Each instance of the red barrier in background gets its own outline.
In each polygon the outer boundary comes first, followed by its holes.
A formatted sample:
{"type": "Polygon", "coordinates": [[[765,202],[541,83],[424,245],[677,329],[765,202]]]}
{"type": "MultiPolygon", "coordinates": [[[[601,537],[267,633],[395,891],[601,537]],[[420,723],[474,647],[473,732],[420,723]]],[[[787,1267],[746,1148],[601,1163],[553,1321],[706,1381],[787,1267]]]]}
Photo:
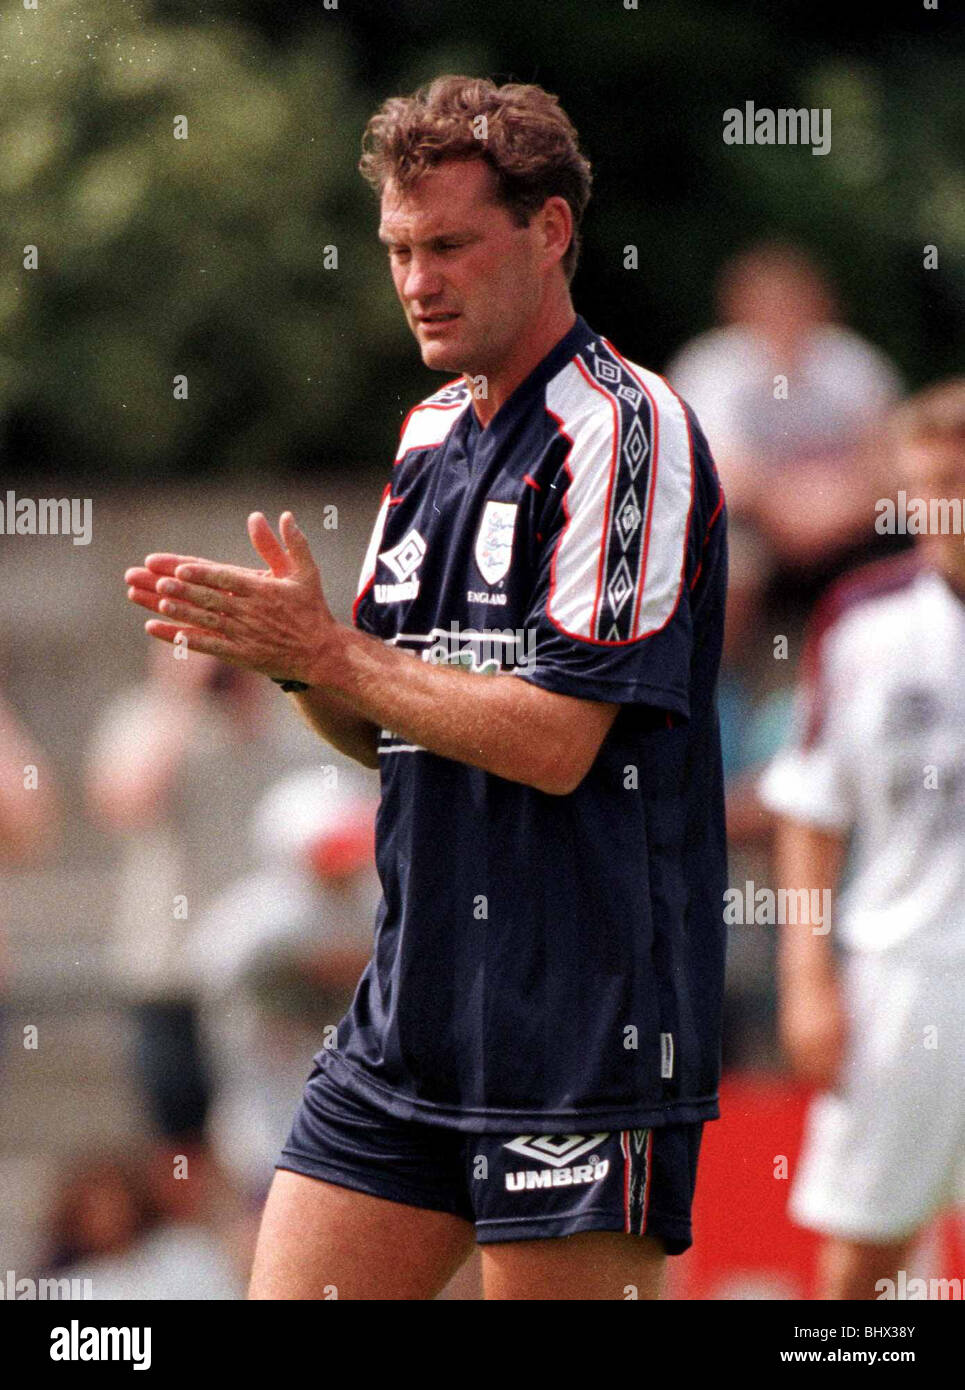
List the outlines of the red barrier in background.
{"type": "MultiPolygon", "coordinates": [[[[811,1090],[788,1078],[771,1074],[735,1073],[724,1078],[720,1089],[721,1119],[705,1125],[693,1214],[694,1246],[683,1256],[668,1261],[667,1297],[678,1299],[807,1299],[814,1298],[818,1236],[791,1224],[784,1211],[795,1172],[811,1090]],[[776,1176],[782,1156],[786,1161],[787,1179],[776,1176]]],[[[909,1272],[948,1278],[965,1278],[965,1243],[954,1217],[936,1222],[922,1238],[909,1272]]]]}

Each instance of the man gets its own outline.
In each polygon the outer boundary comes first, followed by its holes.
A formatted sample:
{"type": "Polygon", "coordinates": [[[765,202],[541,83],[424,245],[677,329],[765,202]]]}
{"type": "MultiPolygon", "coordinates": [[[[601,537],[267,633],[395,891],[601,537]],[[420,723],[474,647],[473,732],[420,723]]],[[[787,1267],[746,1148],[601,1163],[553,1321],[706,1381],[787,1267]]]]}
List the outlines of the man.
{"type": "Polygon", "coordinates": [[[432,1298],[480,1241],[487,1298],[656,1298],[665,1254],[685,1249],[702,1122],[717,1115],[725,863],[720,751],[714,693],[721,643],[726,571],[723,499],[701,430],[663,380],[629,362],[573,312],[569,289],[591,174],[557,100],[538,88],[446,76],[412,98],[389,100],[369,124],[361,168],[381,194],[381,229],[396,290],[427,367],[460,375],[409,413],[364,563],[350,630],[332,620],[306,540],[286,512],[279,542],[260,514],[249,525],[268,575],[161,554],[128,575],[133,598],[161,613],[146,629],[168,642],[187,624],[189,646],[307,686],[296,701],[326,739],[382,774],[376,857],[383,889],[373,956],[333,1048],[319,1052],[265,1211],[252,1282],[253,1298],[432,1298]]]}
{"type": "Polygon", "coordinates": [[[904,405],[894,418],[900,478],[917,521],[927,520],[913,554],[869,567],[834,587],[815,615],[805,655],[797,744],[773,762],[760,789],[767,805],[781,816],[777,847],[777,881],[786,886],[834,890],[839,882],[849,840],[853,842],[848,876],[834,914],[840,957],[825,926],[786,926],[780,952],[780,1027],[785,1048],[798,1074],[821,1089],[811,1108],[801,1165],[791,1195],[790,1213],[799,1223],[824,1234],[819,1287],[827,1299],[879,1298],[907,1261],[911,1242],[929,1218],[963,1192],[965,1103],[965,564],[961,522],[965,483],[965,378],[932,387],[904,405]]]}
{"type": "Polygon", "coordinates": [[[699,414],[727,491],[729,515],[746,517],[773,547],[777,569],[798,595],[804,587],[816,593],[844,569],[848,556],[874,539],[872,506],[881,489],[881,421],[900,396],[900,377],[887,356],[840,320],[832,282],[807,251],[793,243],[766,241],[752,245],[724,264],[718,279],[719,325],[684,345],[667,368],[666,377],[699,414]]]}

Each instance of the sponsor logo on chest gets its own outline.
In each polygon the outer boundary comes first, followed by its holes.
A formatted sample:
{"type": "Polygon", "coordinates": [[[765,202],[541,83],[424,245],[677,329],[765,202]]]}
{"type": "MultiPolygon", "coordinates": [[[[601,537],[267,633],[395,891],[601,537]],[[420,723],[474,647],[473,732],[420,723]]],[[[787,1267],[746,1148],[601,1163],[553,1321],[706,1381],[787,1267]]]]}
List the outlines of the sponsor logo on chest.
{"type": "Polygon", "coordinates": [[[379,552],[378,559],[383,562],[396,577],[396,583],[376,583],[374,587],[376,601],[380,603],[398,602],[415,598],[419,594],[420,581],[416,574],[426,552],[426,542],[415,528],[411,528],[399,543],[387,550],[379,552]]]}

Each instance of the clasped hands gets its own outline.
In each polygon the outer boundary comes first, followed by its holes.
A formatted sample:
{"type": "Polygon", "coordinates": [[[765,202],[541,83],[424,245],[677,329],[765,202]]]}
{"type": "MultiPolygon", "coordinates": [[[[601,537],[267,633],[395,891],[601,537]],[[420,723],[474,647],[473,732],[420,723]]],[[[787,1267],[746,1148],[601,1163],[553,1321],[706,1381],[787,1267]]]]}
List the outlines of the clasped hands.
{"type": "Polygon", "coordinates": [[[255,512],[248,518],[248,532],[254,548],[267,565],[267,570],[255,570],[172,553],[149,554],[142,565],[125,571],[129,600],[161,616],[144,623],[148,635],[173,644],[180,634],[189,650],[197,651],[271,677],[318,683],[328,638],[332,638],[338,627],[326,603],[319,573],[307,541],[290,511],[281,514],[278,538],[262,513],[255,512]]]}

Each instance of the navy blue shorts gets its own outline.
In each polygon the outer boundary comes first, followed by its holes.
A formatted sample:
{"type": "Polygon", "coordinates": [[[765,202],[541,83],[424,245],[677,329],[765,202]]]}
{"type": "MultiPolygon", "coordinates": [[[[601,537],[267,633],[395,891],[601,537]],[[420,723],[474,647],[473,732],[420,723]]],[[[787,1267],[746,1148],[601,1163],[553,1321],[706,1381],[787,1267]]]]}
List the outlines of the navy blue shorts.
{"type": "Polygon", "coordinates": [[[690,1216],[703,1122],[615,1132],[547,1135],[473,1134],[392,1116],[345,1089],[316,1061],[277,1167],[386,1199],[455,1215],[475,1224],[478,1244],[563,1236],[593,1229],[660,1236],[669,1255],[681,1254],[692,1244],[690,1216]]]}

